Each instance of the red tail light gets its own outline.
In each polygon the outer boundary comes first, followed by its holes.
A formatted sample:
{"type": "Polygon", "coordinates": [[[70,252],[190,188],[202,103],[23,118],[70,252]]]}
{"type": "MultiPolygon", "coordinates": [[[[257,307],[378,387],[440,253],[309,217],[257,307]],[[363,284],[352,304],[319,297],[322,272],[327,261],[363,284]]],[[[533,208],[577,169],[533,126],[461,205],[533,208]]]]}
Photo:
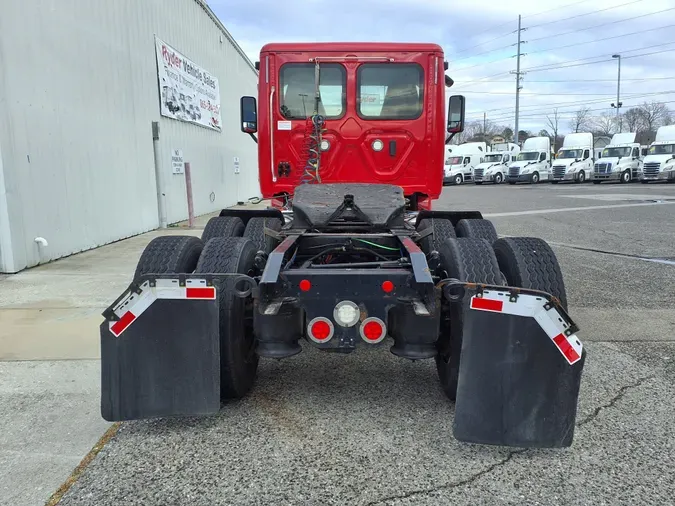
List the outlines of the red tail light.
{"type": "Polygon", "coordinates": [[[311,340],[318,343],[324,343],[328,341],[333,337],[334,331],[334,327],[332,322],[326,318],[322,317],[317,317],[309,322],[307,330],[308,335],[311,340]]]}
{"type": "Polygon", "coordinates": [[[360,330],[361,337],[367,342],[373,344],[381,342],[386,336],[386,326],[383,321],[375,317],[371,317],[364,320],[361,325],[360,330]]]}

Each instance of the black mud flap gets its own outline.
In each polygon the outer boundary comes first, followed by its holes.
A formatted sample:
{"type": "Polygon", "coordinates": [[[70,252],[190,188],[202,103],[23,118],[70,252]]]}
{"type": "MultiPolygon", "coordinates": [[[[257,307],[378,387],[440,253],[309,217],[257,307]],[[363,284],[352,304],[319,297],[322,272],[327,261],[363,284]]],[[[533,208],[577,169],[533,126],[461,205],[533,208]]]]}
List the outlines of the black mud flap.
{"type": "Polygon", "coordinates": [[[130,288],[104,314],[106,321],[100,325],[102,378],[101,395],[101,410],[104,420],[115,421],[181,415],[204,415],[218,413],[220,406],[220,369],[219,310],[214,286],[207,287],[205,280],[179,280],[152,280],[144,276],[141,285],[130,288]]]}
{"type": "Polygon", "coordinates": [[[465,317],[454,425],[455,439],[466,442],[517,447],[567,447],[572,445],[581,377],[586,353],[575,334],[576,327],[563,310],[546,294],[512,296],[502,291],[501,293],[485,291],[481,296],[472,298],[465,317]],[[508,307],[515,308],[510,315],[508,307]],[[532,316],[521,316],[528,312],[532,316]]]}

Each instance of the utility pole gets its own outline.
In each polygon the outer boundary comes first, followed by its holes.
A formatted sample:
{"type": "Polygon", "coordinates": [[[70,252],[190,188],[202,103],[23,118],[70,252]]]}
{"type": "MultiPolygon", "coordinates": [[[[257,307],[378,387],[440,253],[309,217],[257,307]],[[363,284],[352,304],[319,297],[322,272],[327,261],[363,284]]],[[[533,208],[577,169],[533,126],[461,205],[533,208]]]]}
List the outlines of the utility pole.
{"type": "Polygon", "coordinates": [[[620,134],[622,129],[620,111],[622,104],[620,101],[620,89],[621,67],[621,54],[615,54],[611,57],[618,60],[618,66],[617,89],[617,97],[616,104],[610,104],[616,108],[616,122],[620,134]]]}
{"type": "Polygon", "coordinates": [[[520,57],[525,55],[521,53],[521,44],[525,43],[527,42],[521,40],[521,33],[527,29],[522,27],[521,22],[522,16],[519,14],[518,21],[518,27],[517,34],[518,32],[517,53],[516,57],[517,59],[517,67],[516,71],[511,73],[516,75],[516,94],[515,117],[515,143],[518,144],[519,138],[519,97],[522,86],[521,84],[524,73],[520,71],[520,57]]]}
{"type": "Polygon", "coordinates": [[[486,112],[484,112],[483,127],[483,135],[484,141],[488,142],[487,141],[486,124],[486,112]]]}

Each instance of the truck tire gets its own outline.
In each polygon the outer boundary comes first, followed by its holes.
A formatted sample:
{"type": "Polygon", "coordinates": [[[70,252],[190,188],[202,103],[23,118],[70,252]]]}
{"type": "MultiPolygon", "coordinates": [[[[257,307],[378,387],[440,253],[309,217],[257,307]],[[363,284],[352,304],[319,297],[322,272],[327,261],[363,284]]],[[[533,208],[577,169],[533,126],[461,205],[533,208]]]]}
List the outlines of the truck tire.
{"type": "Polygon", "coordinates": [[[631,173],[630,168],[622,173],[620,179],[620,183],[624,184],[632,182],[631,181],[631,173]]]}
{"type": "Polygon", "coordinates": [[[562,273],[555,254],[549,245],[543,239],[526,237],[500,238],[493,245],[499,266],[509,286],[539,290],[546,292],[559,299],[563,308],[567,311],[567,297],[562,273]]]}
{"type": "MultiPolygon", "coordinates": [[[[441,265],[449,277],[465,281],[498,285],[503,285],[502,276],[493,250],[489,243],[483,239],[467,238],[459,238],[445,240],[440,246],[441,265]]],[[[447,396],[454,401],[456,398],[463,333],[464,316],[468,308],[468,300],[460,303],[454,303],[448,304],[449,309],[442,315],[440,336],[438,342],[438,353],[436,357],[437,370],[442,387],[447,396]]]]}
{"type": "Polygon", "coordinates": [[[275,238],[265,234],[264,229],[267,228],[277,232],[281,230],[282,226],[281,220],[277,218],[259,217],[254,217],[249,219],[244,230],[243,237],[250,239],[258,249],[268,253],[272,252],[277,246],[279,241],[275,238]]]}
{"type": "MultiPolygon", "coordinates": [[[[258,364],[258,357],[255,353],[255,345],[253,331],[253,302],[250,297],[246,299],[234,296],[235,281],[231,279],[226,279],[218,292],[221,382],[221,400],[236,399],[245,396],[254,385],[258,364]]],[[[196,273],[247,274],[253,269],[257,248],[250,239],[235,237],[218,237],[210,240],[204,248],[197,264],[196,273]]]]}
{"type": "Polygon", "coordinates": [[[134,280],[145,274],[163,274],[192,273],[195,269],[203,247],[203,243],[198,237],[190,236],[161,236],[152,240],[145,248],[137,264],[134,276],[134,280]]]}
{"type": "Polygon", "coordinates": [[[495,185],[501,184],[503,181],[503,176],[501,173],[497,173],[494,177],[494,181],[493,179],[495,185]]]}
{"type": "Polygon", "coordinates": [[[462,175],[461,174],[457,174],[454,179],[454,184],[456,185],[460,185],[462,184],[464,180],[462,175]]]}
{"type": "Polygon", "coordinates": [[[458,222],[455,230],[457,237],[462,237],[480,239],[485,239],[491,244],[495,242],[498,238],[498,235],[492,222],[485,219],[463,219],[458,222]]]}
{"type": "Polygon", "coordinates": [[[206,244],[211,239],[217,237],[242,237],[244,230],[244,223],[239,217],[231,216],[220,216],[212,218],[208,221],[202,234],[202,241],[206,244]]]}
{"type": "Polygon", "coordinates": [[[579,173],[578,177],[575,181],[575,183],[581,184],[585,182],[586,181],[585,172],[586,171],[582,170],[579,173]]]}
{"type": "Polygon", "coordinates": [[[530,180],[531,184],[537,184],[540,182],[540,178],[538,172],[534,172],[531,176],[530,180]]]}
{"type": "Polygon", "coordinates": [[[435,250],[437,251],[441,244],[447,239],[456,237],[455,228],[450,220],[442,218],[426,218],[421,220],[417,228],[418,232],[421,232],[430,228],[434,231],[429,235],[423,238],[420,242],[421,249],[428,255],[430,253],[435,250]]]}

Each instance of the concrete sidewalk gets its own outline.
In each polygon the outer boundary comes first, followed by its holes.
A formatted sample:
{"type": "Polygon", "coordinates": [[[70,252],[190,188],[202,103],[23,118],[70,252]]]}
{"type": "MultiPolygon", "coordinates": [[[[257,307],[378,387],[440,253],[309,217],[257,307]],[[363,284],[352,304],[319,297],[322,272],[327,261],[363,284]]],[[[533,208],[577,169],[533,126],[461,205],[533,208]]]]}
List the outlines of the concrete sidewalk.
{"type": "MultiPolygon", "coordinates": [[[[66,479],[111,425],[101,418],[99,406],[100,372],[99,326],[102,321],[101,312],[127,288],[143,249],[154,238],[161,235],[200,235],[208,220],[217,213],[196,217],[194,229],[187,228],[187,222],[182,222],[163,230],[157,230],[54,261],[13,275],[0,275],[0,407],[0,505],[17,506],[44,504],[66,479]]],[[[234,207],[250,209],[266,207],[269,202],[234,207]]]]}

